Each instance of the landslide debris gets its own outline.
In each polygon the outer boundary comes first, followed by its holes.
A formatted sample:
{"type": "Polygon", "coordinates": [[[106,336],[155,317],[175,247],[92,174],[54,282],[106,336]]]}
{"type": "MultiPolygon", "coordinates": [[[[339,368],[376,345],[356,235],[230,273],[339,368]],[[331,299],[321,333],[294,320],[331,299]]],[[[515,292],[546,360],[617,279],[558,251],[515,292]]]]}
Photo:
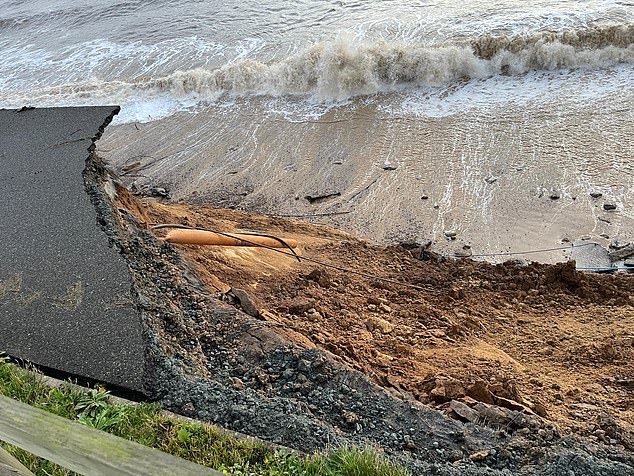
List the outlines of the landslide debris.
{"type": "MultiPolygon", "coordinates": [[[[173,358],[157,365],[157,377],[180,382],[161,389],[156,397],[176,410],[309,451],[334,441],[373,442],[419,471],[434,469],[439,474],[559,474],[571,470],[578,474],[633,474],[633,433],[634,281],[629,275],[602,276],[578,273],[572,264],[545,265],[511,262],[496,266],[469,260],[419,260],[403,247],[378,248],[337,230],[303,223],[202,206],[164,205],[152,200],[140,201],[121,190],[116,203],[121,217],[134,216],[137,244],[150,254],[155,250],[180,270],[191,268],[212,295],[193,297],[202,314],[194,324],[185,319],[166,327],[167,315],[154,321],[162,353],[187,364],[176,369],[173,358]],[[259,230],[300,240],[299,254],[346,270],[295,260],[267,249],[173,246],[154,239],[148,225],[157,223],[175,223],[224,231],[259,230]]],[[[172,290],[184,307],[183,290],[172,290]]]]}

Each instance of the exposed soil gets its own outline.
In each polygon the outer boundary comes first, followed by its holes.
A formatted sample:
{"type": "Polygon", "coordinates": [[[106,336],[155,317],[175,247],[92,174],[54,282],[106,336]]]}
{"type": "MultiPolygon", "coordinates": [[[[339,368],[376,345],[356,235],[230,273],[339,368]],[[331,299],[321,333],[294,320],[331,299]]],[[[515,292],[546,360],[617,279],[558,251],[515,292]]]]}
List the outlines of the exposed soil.
{"type": "Polygon", "coordinates": [[[580,275],[571,265],[500,265],[443,259],[417,250],[375,247],[337,230],[203,206],[165,205],[153,199],[138,200],[106,172],[96,157],[87,174],[88,187],[102,227],[129,264],[134,299],[141,315],[147,347],[147,395],[171,410],[306,452],[341,444],[374,445],[414,470],[414,474],[437,474],[446,476],[597,474],[629,476],[633,471],[631,399],[632,343],[628,333],[632,319],[631,276],[580,275]],[[220,230],[257,229],[300,240],[299,253],[347,270],[343,271],[262,249],[174,246],[156,239],[165,231],[149,231],[154,223],[177,223],[220,230]],[[413,255],[434,258],[423,262],[413,255]]]}
{"type": "Polygon", "coordinates": [[[383,248],[370,245],[340,231],[299,222],[252,215],[237,211],[200,206],[164,205],[148,199],[134,212],[150,223],[178,223],[228,232],[247,228],[299,239],[298,254],[376,278],[329,268],[264,249],[178,246],[205,283],[222,297],[240,307],[240,293],[227,292],[236,287],[248,293],[244,307],[255,304],[259,318],[275,322],[285,338],[305,347],[316,346],[333,354],[343,363],[362,372],[383,387],[395,389],[462,419],[448,405],[454,399],[472,406],[481,401],[536,415],[555,424],[560,431],[589,435],[596,439],[634,449],[634,277],[630,275],[594,275],[576,272],[573,263],[554,265],[508,263],[496,266],[469,260],[416,259],[415,253],[399,247],[383,248]]]}

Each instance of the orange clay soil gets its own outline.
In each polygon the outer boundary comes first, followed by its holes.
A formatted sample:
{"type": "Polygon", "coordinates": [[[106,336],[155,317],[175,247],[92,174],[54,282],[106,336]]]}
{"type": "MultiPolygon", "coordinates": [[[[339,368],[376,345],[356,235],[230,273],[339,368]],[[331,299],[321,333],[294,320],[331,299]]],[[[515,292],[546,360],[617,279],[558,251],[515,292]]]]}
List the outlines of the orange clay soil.
{"type": "Polygon", "coordinates": [[[471,404],[478,400],[536,413],[564,430],[594,434],[599,438],[632,442],[634,420],[634,275],[593,275],[576,272],[572,264],[550,265],[491,265],[470,260],[420,261],[400,247],[387,248],[376,247],[335,229],[204,206],[164,205],[147,199],[133,211],[148,223],[178,223],[223,231],[258,230],[299,240],[298,254],[356,271],[419,286],[418,290],[305,262],[266,249],[177,245],[213,293],[225,293],[232,287],[246,291],[260,311],[260,318],[274,320],[301,335],[299,345],[307,339],[390,390],[448,410],[448,401],[455,399],[471,404]],[[619,429],[605,435],[606,424],[619,429]]]}

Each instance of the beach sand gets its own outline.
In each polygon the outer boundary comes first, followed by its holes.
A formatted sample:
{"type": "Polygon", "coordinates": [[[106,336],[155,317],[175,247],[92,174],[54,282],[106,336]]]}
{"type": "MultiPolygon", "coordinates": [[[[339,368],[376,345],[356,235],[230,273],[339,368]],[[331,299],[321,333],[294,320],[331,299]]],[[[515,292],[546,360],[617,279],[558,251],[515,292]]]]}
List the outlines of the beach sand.
{"type": "MultiPolygon", "coordinates": [[[[294,121],[262,112],[255,97],[226,109],[214,107],[145,124],[128,124],[111,127],[99,144],[99,152],[130,187],[147,193],[154,186],[165,187],[176,202],[204,203],[258,212],[262,214],[300,217],[310,222],[336,226],[380,244],[432,240],[434,251],[449,255],[463,252],[465,244],[474,255],[555,248],[585,237],[605,246],[614,239],[625,241],[634,239],[634,191],[633,138],[627,131],[631,122],[629,110],[597,111],[595,107],[580,108],[571,116],[545,105],[527,117],[520,108],[477,110],[440,118],[395,117],[360,101],[349,107],[341,107],[315,120],[294,121]],[[617,205],[614,211],[603,210],[605,202],[617,205]],[[455,238],[447,238],[447,232],[455,232],[455,238]]],[[[571,254],[559,251],[517,256],[543,262],[566,261],[571,254]]],[[[503,261],[506,257],[488,257],[494,261],[503,261]]]]}

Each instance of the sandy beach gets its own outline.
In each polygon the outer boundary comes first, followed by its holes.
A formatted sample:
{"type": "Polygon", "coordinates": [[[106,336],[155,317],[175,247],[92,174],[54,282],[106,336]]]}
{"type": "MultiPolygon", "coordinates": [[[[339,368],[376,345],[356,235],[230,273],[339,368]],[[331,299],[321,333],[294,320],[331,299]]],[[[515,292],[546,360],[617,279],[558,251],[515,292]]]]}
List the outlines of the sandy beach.
{"type": "MultiPolygon", "coordinates": [[[[630,203],[634,198],[634,166],[632,160],[631,109],[596,111],[594,106],[578,109],[574,116],[563,115],[549,103],[533,111],[529,118],[518,109],[495,108],[440,118],[393,117],[373,105],[344,107],[314,120],[289,120],[263,113],[254,98],[229,110],[210,107],[203,111],[144,124],[117,125],[108,130],[98,149],[119,176],[132,188],[147,194],[153,186],[168,189],[173,200],[235,208],[275,216],[300,217],[308,221],[339,227],[381,244],[432,240],[434,251],[449,255],[465,253],[465,244],[473,255],[506,252],[521,252],[516,256],[542,262],[560,262],[572,256],[562,251],[522,255],[521,251],[557,248],[586,238],[606,247],[612,240],[631,241],[634,237],[634,217],[630,203]],[[605,211],[604,204],[615,204],[616,210],[605,211]]],[[[491,261],[501,262],[507,258],[490,256],[491,261]]]]}

